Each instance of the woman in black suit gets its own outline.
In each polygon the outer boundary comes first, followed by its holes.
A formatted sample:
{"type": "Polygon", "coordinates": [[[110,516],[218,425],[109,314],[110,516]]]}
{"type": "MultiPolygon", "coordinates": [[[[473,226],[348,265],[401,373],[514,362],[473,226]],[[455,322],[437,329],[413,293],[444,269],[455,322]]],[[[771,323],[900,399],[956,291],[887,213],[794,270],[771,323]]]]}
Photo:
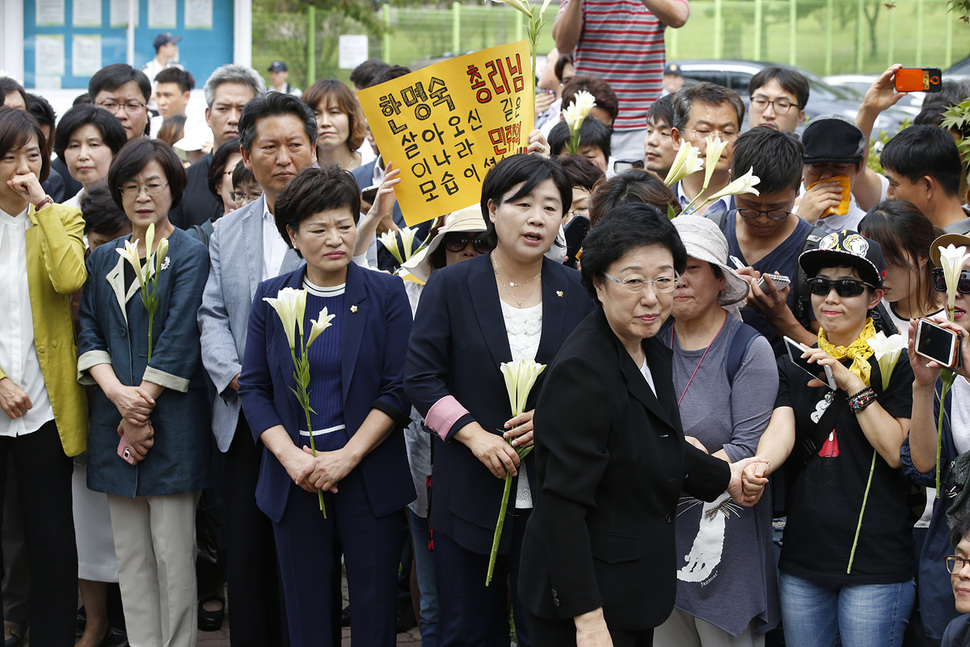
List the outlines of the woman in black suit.
{"type": "Polygon", "coordinates": [[[513,578],[513,605],[520,646],[529,646],[525,623],[515,590],[519,547],[536,488],[531,454],[521,464],[513,447],[532,444],[533,394],[523,415],[513,418],[500,364],[521,358],[550,363],[563,341],[594,306],[581,286],[578,272],[543,258],[553,243],[571,199],[571,185],[559,163],[534,155],[517,155],[502,160],[488,174],[483,184],[481,207],[488,226],[484,236],[495,246],[491,253],[435,271],[426,285],[416,315],[408,352],[405,385],[407,395],[424,419],[426,426],[444,442],[435,442],[431,513],[440,615],[439,632],[440,645],[490,645],[509,640],[507,578],[513,578]],[[493,583],[485,587],[489,556],[507,471],[518,477],[513,485],[493,583]]]}
{"type": "Polygon", "coordinates": [[[669,615],[675,600],[674,518],[681,489],[700,499],[711,501],[727,488],[738,503],[753,504],[760,494],[757,484],[747,488],[748,501],[742,501],[741,471],[751,459],[729,465],[685,443],[672,383],[670,351],[654,337],[670,313],[678,273],[686,266],[686,251],[672,224],[653,205],[633,204],[620,207],[599,221],[584,242],[581,279],[601,306],[575,329],[548,370],[536,410],[536,465],[539,489],[522,548],[519,592],[527,614],[534,646],[649,646],[654,628],[669,615]]]}

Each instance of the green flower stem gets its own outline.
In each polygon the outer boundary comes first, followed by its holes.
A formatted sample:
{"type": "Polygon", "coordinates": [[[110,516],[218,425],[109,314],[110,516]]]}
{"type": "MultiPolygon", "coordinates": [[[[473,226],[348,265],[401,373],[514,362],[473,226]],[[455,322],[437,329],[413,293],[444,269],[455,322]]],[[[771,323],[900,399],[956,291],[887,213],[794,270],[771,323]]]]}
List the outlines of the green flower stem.
{"type": "Polygon", "coordinates": [[[859,516],[856,530],[850,554],[850,556],[846,573],[851,575],[851,570],[853,563],[859,537],[860,536],[862,523],[871,486],[876,459],[876,452],[874,449],[867,484],[859,516]]]}
{"type": "MultiPolygon", "coordinates": [[[[291,347],[291,355],[295,369],[294,375],[299,390],[293,390],[305,414],[310,441],[311,452],[313,457],[317,456],[312,428],[308,393],[307,389],[309,377],[309,370],[308,361],[302,333],[300,339],[300,345],[303,350],[302,357],[298,360],[295,353],[295,349],[291,347]]],[[[317,490],[320,511],[325,519],[327,517],[322,490],[317,490]]]]}
{"type": "MultiPolygon", "coordinates": [[[[502,533],[504,528],[504,524],[511,487],[512,479],[512,475],[508,472],[505,479],[502,501],[497,522],[494,533],[486,579],[486,586],[489,586],[492,579],[502,533]]],[[[532,451],[533,445],[525,448],[514,448],[521,462],[532,451]]]]}

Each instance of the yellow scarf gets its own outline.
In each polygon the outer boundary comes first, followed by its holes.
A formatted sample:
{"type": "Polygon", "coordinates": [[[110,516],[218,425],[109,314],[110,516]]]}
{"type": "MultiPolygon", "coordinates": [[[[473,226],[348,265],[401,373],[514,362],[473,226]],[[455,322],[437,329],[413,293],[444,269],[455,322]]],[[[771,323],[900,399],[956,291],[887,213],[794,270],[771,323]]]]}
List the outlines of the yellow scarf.
{"type": "Polygon", "coordinates": [[[850,371],[864,381],[866,386],[870,386],[870,376],[871,368],[868,360],[875,351],[865,342],[876,334],[872,318],[868,318],[859,337],[848,346],[835,346],[828,341],[824,330],[819,328],[818,337],[818,347],[837,360],[848,358],[853,360],[849,367],[850,371]]]}

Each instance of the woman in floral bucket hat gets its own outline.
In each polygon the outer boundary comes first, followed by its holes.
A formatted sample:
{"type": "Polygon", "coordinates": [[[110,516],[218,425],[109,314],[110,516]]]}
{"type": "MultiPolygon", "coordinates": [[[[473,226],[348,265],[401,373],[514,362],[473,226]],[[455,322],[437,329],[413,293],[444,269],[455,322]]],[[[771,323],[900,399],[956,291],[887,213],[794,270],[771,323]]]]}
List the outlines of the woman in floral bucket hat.
{"type": "Polygon", "coordinates": [[[802,252],[798,262],[808,277],[814,314],[820,326],[817,345],[800,355],[818,368],[822,380],[812,378],[785,357],[779,359],[780,387],[771,420],[758,448],[758,454],[770,458],[770,472],[785,464],[790,486],[787,500],[788,518],[779,565],[781,608],[787,643],[793,647],[841,644],[845,647],[865,645],[900,646],[914,600],[913,563],[914,548],[907,504],[908,482],[900,470],[900,449],[910,427],[913,373],[901,344],[894,348],[876,333],[869,312],[881,300],[885,264],[879,244],[854,232],[843,230],[823,237],[818,249],[802,252]],[[827,387],[823,367],[830,369],[836,389],[827,387]]]}

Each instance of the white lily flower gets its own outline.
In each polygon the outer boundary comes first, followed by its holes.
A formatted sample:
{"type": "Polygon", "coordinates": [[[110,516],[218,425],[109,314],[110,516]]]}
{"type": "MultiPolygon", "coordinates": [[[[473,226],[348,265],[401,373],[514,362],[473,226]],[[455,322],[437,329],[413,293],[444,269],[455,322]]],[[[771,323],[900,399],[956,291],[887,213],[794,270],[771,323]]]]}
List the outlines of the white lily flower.
{"type": "Polygon", "coordinates": [[[879,366],[882,379],[883,390],[888,389],[889,382],[893,371],[902,351],[907,345],[902,335],[897,333],[888,337],[881,331],[866,341],[873,350],[879,366]]]}
{"type": "Polygon", "coordinates": [[[155,255],[155,270],[156,276],[164,269],[168,267],[168,263],[166,263],[169,244],[168,238],[162,238],[159,242],[155,255]]]}
{"type": "Polygon", "coordinates": [[[760,178],[753,175],[753,167],[746,174],[736,179],[720,191],[717,192],[705,200],[705,203],[714,202],[719,199],[729,195],[751,194],[760,195],[760,192],[754,187],[760,182],[760,178]]]}
{"type": "Polygon", "coordinates": [[[502,363],[499,368],[504,377],[509,396],[512,413],[514,417],[524,412],[528,397],[540,373],[545,369],[546,365],[523,359],[518,361],[502,363]]]}
{"type": "Polygon", "coordinates": [[[392,255],[399,264],[403,264],[404,260],[401,255],[397,240],[397,233],[393,231],[387,231],[380,235],[379,240],[392,255]]]}
{"type": "Polygon", "coordinates": [[[263,300],[271,305],[279,317],[284,329],[290,349],[295,349],[295,332],[298,328],[302,337],[303,331],[303,320],[305,311],[307,294],[303,289],[298,290],[287,287],[279,291],[276,298],[265,297],[263,300]]]}
{"type": "Polygon", "coordinates": [[[664,181],[667,186],[672,186],[686,177],[702,169],[703,165],[700,159],[700,153],[698,148],[693,146],[683,139],[674,161],[664,181]]]}
{"type": "Polygon", "coordinates": [[[142,289],[144,289],[147,277],[147,266],[143,268],[138,251],[138,240],[129,240],[124,242],[124,248],[116,248],[115,251],[131,265],[142,289]]]}
{"type": "Polygon", "coordinates": [[[155,232],[155,226],[152,222],[148,227],[146,233],[146,259],[148,259],[148,264],[152,264],[153,260],[154,250],[153,251],[155,232]]]}
{"type": "Polygon", "coordinates": [[[325,306],[320,312],[316,320],[311,320],[311,328],[307,344],[307,349],[321,333],[332,325],[331,321],[337,316],[333,314],[328,314],[328,310],[325,306]]]}
{"type": "Polygon", "coordinates": [[[964,262],[970,258],[968,254],[966,246],[955,247],[952,243],[945,248],[939,246],[940,258],[946,285],[948,311],[948,316],[952,321],[957,287],[964,262]]]}
{"type": "Polygon", "coordinates": [[[568,125],[570,132],[577,130],[581,125],[586,115],[581,114],[580,109],[574,101],[561,111],[563,119],[568,125]]]}
{"type": "Polygon", "coordinates": [[[398,231],[402,240],[403,253],[402,262],[408,260],[411,256],[413,252],[413,245],[414,239],[417,233],[417,228],[404,227],[398,231]]]}
{"type": "Polygon", "coordinates": [[[589,115],[591,111],[596,105],[595,99],[592,94],[584,90],[576,93],[573,103],[582,114],[584,118],[589,115]]]}
{"type": "Polygon", "coordinates": [[[713,137],[708,136],[706,139],[706,152],[705,175],[702,192],[708,188],[712,176],[723,152],[730,142],[726,141],[721,141],[719,137],[713,137]]]}

